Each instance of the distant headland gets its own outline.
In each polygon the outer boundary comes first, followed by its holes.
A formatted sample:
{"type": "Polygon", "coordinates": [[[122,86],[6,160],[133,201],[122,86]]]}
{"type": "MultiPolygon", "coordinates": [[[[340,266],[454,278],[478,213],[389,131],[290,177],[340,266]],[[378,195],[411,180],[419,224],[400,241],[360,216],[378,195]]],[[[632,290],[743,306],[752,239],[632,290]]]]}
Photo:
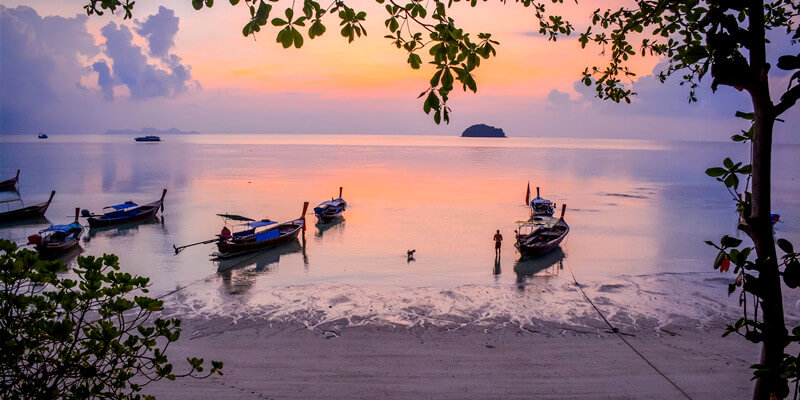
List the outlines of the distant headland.
{"type": "Polygon", "coordinates": [[[172,134],[197,134],[200,132],[194,131],[182,131],[178,129],[174,128],[165,129],[163,130],[150,127],[145,127],[139,130],[130,129],[108,130],[104,134],[117,135],[149,135],[172,134]]]}
{"type": "Polygon", "coordinates": [[[477,124],[469,127],[462,133],[461,137],[501,137],[503,138],[507,137],[504,132],[501,128],[497,128],[483,124],[477,124]]]}

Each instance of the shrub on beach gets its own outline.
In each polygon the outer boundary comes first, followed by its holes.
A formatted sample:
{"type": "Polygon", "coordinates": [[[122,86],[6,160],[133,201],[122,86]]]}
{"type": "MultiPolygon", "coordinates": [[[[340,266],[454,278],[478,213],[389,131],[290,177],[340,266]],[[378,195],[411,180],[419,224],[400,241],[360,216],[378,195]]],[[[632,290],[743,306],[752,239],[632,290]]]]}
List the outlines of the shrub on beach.
{"type": "Polygon", "coordinates": [[[185,372],[176,373],[166,355],[167,348],[181,336],[180,319],[153,318],[162,309],[163,301],[145,296],[149,279],[120,272],[117,255],[105,254],[101,257],[78,257],[73,279],[65,274],[67,268],[63,263],[41,260],[36,252],[20,248],[10,240],[0,240],[0,344],[0,390],[5,398],[91,398],[128,399],[151,398],[140,393],[144,386],[154,381],[184,377],[204,378],[216,373],[221,375],[223,362],[211,361],[211,368],[205,367],[203,358],[187,358],[188,365],[185,372]]]}

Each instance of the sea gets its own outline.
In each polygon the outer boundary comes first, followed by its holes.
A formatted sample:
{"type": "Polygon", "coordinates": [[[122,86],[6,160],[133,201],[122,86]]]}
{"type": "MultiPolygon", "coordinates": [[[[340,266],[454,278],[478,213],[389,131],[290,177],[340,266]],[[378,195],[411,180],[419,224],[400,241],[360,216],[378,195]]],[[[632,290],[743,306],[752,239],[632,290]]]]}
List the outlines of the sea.
{"type": "MultiPolygon", "coordinates": [[[[737,313],[736,296],[728,297],[726,288],[734,276],[712,270],[715,250],[704,243],[726,234],[740,237],[733,200],[723,185],[703,173],[707,168],[720,165],[725,157],[746,162],[750,147],[741,143],[528,137],[496,138],[465,138],[437,135],[188,134],[162,136],[162,143],[138,143],[126,135],[50,135],[50,139],[12,135],[0,136],[0,180],[21,171],[19,193],[0,192],[2,211],[45,201],[51,190],[57,191],[45,219],[0,226],[0,237],[24,244],[27,237],[52,224],[71,223],[76,207],[98,214],[107,206],[131,200],[139,204],[155,201],[168,188],[163,214],[144,224],[86,231],[79,248],[62,259],[72,267],[79,256],[117,254],[123,271],[150,277],[150,296],[161,297],[173,315],[202,318],[260,318],[319,326],[324,323],[461,326],[472,325],[534,325],[551,323],[599,329],[597,314],[579,290],[576,281],[613,322],[632,330],[717,329],[737,313]],[[340,186],[349,205],[342,221],[319,226],[313,214],[306,214],[307,229],[296,241],[275,249],[225,261],[213,260],[214,244],[191,246],[176,254],[174,247],[214,238],[225,223],[217,214],[234,214],[281,222],[300,218],[304,201],[314,206],[339,194],[340,186]],[[527,188],[567,209],[564,217],[572,229],[561,248],[539,259],[525,259],[514,248],[514,229],[531,214],[525,202],[527,188]],[[504,238],[499,259],[495,257],[493,236],[498,229],[504,238]]],[[[773,210],[781,216],[774,233],[800,245],[800,145],[774,146],[773,210]]],[[[786,291],[787,312],[797,318],[798,292],[786,291]]]]}

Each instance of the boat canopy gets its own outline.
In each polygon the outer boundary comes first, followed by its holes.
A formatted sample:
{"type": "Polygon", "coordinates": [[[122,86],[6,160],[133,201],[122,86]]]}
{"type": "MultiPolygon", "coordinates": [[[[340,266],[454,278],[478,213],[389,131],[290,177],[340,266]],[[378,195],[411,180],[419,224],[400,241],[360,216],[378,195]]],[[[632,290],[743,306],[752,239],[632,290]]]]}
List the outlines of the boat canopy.
{"type": "Polygon", "coordinates": [[[540,197],[535,197],[531,202],[531,204],[552,204],[552,202],[551,201],[540,197]]]}
{"type": "Polygon", "coordinates": [[[239,215],[227,214],[216,214],[219,216],[226,219],[240,221],[254,221],[253,219],[239,215]]]}
{"type": "Polygon", "coordinates": [[[82,227],[79,223],[75,222],[72,223],[67,225],[55,225],[40,231],[39,233],[54,232],[66,232],[73,229],[82,229],[82,227]]]}
{"type": "Polygon", "coordinates": [[[136,207],[138,206],[138,204],[131,202],[124,202],[126,203],[104,207],[107,208],[111,208],[115,210],[122,210],[127,208],[136,207]]]}
{"type": "Polygon", "coordinates": [[[262,220],[260,221],[253,221],[247,222],[240,225],[244,225],[254,229],[257,228],[271,225],[276,224],[276,222],[267,220],[262,220]]]}

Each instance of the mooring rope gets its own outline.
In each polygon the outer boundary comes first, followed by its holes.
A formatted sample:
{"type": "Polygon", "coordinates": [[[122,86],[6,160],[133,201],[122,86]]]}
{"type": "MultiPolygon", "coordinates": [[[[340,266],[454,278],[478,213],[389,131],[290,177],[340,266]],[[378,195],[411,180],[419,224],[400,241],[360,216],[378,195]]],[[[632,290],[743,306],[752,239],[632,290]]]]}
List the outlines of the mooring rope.
{"type": "Polygon", "coordinates": [[[687,393],[665,374],[660,370],[628,341],[619,330],[611,324],[600,310],[586,293],[582,287],[578,282],[575,276],[574,272],[569,264],[567,264],[571,274],[574,284],[580,290],[584,297],[591,305],[600,316],[613,333],[617,335],[627,346],[651,367],[655,371],[661,376],[683,395],[686,399],[693,400],[687,393]]]}

